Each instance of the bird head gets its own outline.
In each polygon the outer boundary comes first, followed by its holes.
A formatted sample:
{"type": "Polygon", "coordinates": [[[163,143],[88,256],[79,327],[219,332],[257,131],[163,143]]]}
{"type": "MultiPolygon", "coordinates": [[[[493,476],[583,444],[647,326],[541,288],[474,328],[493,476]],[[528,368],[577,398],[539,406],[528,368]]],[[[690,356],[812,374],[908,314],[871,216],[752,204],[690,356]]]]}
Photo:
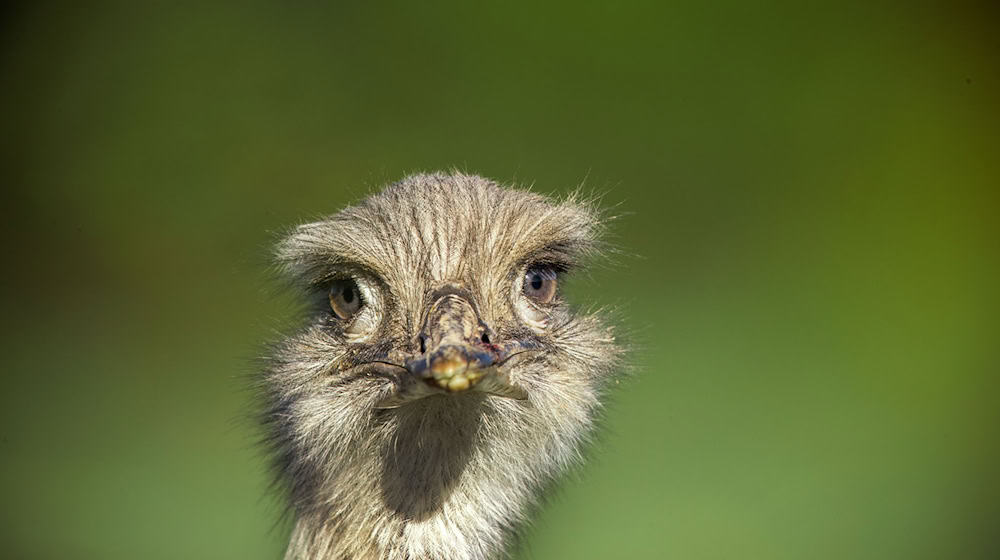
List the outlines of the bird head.
{"type": "Polygon", "coordinates": [[[277,259],[311,301],[305,326],[278,346],[264,380],[268,406],[265,416],[282,476],[289,482],[298,514],[345,520],[355,514],[344,503],[365,503],[379,525],[447,517],[459,508],[478,503],[477,518],[502,517],[478,528],[484,542],[499,543],[496,526],[510,526],[533,500],[539,486],[577,457],[579,444],[588,434],[606,382],[617,368],[621,352],[610,329],[596,313],[578,313],[565,302],[560,285],[600,250],[601,219],[591,204],[572,198],[556,201],[528,191],[506,188],[481,177],[455,173],[411,176],[325,219],[299,226],[278,245],[277,259]]]}

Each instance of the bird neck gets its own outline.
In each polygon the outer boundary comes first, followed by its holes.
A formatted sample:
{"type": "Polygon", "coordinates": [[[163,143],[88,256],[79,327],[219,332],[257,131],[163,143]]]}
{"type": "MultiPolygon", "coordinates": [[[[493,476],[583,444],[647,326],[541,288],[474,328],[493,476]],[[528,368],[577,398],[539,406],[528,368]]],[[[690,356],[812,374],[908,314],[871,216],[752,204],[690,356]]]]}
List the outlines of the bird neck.
{"type": "MultiPolygon", "coordinates": [[[[286,559],[350,558],[404,560],[408,558],[485,559],[501,556],[511,528],[522,522],[545,482],[575,456],[579,434],[555,432],[537,416],[538,408],[528,403],[470,395],[470,399],[428,398],[426,403],[394,410],[376,425],[370,438],[354,450],[341,454],[322,474],[310,506],[299,510],[286,559]]],[[[589,426],[589,409],[579,408],[576,425],[589,426]]]]}

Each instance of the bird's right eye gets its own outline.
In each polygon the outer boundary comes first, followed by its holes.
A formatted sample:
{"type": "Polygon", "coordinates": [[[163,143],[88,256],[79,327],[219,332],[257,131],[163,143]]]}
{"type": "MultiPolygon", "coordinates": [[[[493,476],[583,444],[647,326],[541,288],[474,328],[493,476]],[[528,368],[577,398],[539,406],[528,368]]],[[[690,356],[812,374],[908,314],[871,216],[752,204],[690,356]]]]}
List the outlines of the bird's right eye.
{"type": "Polygon", "coordinates": [[[361,293],[356,282],[351,279],[335,280],[331,285],[329,295],[329,299],[332,311],[339,319],[344,320],[349,319],[356,314],[363,304],[361,293]]]}
{"type": "Polygon", "coordinates": [[[526,271],[523,284],[523,291],[526,296],[537,303],[544,304],[551,302],[556,292],[557,276],[556,272],[552,268],[544,267],[532,267],[526,271]]]}

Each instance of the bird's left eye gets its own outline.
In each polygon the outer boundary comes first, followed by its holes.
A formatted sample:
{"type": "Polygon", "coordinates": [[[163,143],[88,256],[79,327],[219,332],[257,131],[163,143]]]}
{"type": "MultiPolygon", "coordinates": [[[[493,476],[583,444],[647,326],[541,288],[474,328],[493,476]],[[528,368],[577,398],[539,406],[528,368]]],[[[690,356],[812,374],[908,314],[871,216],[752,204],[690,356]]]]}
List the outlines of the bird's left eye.
{"type": "Polygon", "coordinates": [[[544,267],[532,267],[526,271],[523,284],[523,292],[530,299],[537,303],[545,304],[550,302],[555,295],[557,283],[557,273],[552,268],[544,267]]]}
{"type": "Polygon", "coordinates": [[[332,310],[336,316],[342,320],[350,319],[361,307],[363,303],[360,291],[356,282],[351,279],[335,280],[331,285],[329,295],[329,299],[332,310]]]}

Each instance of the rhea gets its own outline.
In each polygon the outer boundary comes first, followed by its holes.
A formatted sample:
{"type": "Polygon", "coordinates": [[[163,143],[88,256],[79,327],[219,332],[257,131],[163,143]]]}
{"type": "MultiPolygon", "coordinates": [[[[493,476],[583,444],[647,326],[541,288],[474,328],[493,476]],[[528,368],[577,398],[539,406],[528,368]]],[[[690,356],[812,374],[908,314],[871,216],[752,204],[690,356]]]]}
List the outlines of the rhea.
{"type": "Polygon", "coordinates": [[[565,303],[559,284],[600,252],[603,222],[594,204],[573,196],[558,200],[458,173],[412,175],[327,218],[295,228],[277,247],[277,261],[308,297],[308,313],[302,328],[275,347],[262,380],[266,403],[263,419],[280,480],[287,486],[294,525],[286,555],[288,559],[481,560],[502,557],[546,487],[558,474],[579,461],[581,448],[592,430],[608,384],[620,367],[621,348],[597,312],[581,313],[565,303]]]}

